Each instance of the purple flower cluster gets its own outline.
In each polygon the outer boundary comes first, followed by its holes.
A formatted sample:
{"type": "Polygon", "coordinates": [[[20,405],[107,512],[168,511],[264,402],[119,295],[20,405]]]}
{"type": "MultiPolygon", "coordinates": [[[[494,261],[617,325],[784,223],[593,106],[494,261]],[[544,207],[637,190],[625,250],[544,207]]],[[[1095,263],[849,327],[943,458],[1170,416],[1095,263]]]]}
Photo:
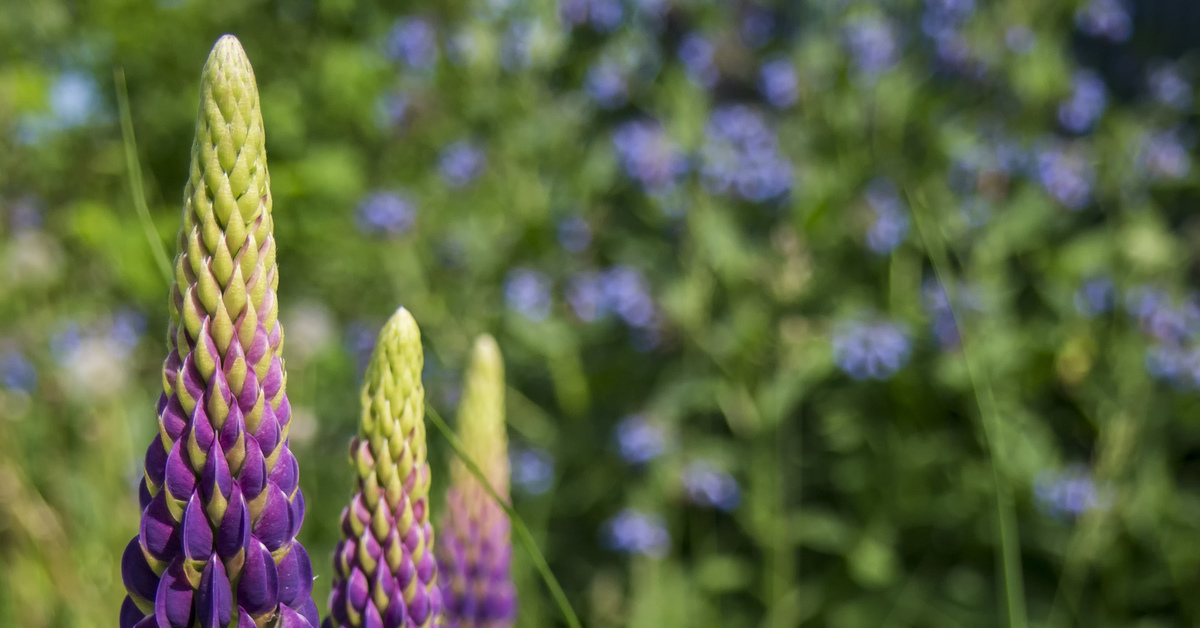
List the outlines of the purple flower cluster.
{"type": "Polygon", "coordinates": [[[411,106],[410,98],[405,94],[398,92],[389,92],[380,96],[376,103],[376,114],[381,127],[389,129],[400,126],[407,119],[411,106]]]}
{"type": "Polygon", "coordinates": [[[1073,466],[1061,472],[1045,471],[1038,475],[1034,485],[1034,494],[1041,510],[1049,516],[1065,519],[1072,519],[1093,510],[1104,510],[1111,506],[1111,496],[1096,486],[1091,474],[1084,466],[1073,466]]]}
{"type": "Polygon", "coordinates": [[[511,471],[511,480],[514,485],[531,495],[539,495],[544,493],[552,487],[555,477],[554,459],[548,451],[535,447],[514,447],[510,450],[509,463],[511,471]]]}
{"type": "Polygon", "coordinates": [[[956,32],[975,13],[975,0],[926,0],[925,7],[921,20],[922,31],[928,36],[936,40],[948,34],[956,32]]]}
{"type": "Polygon", "coordinates": [[[670,549],[670,535],[662,518],[629,508],[622,511],[606,523],[602,534],[605,545],[614,551],[629,554],[638,554],[656,558],[664,557],[670,549]]]}
{"type": "Polygon", "coordinates": [[[600,107],[604,109],[615,109],[625,104],[628,99],[628,91],[625,73],[619,64],[610,59],[602,59],[591,66],[585,78],[584,89],[588,96],[600,107]]]}
{"type": "Polygon", "coordinates": [[[679,179],[687,170],[687,160],[675,143],[671,141],[658,123],[650,120],[633,120],[624,123],[614,132],[612,140],[618,161],[628,176],[641,184],[646,191],[655,194],[665,193],[671,190],[679,179]]]}
{"type": "Polygon", "coordinates": [[[570,27],[574,27],[589,23],[596,32],[603,33],[609,33],[617,29],[623,23],[625,10],[621,0],[560,0],[558,10],[560,19],[563,24],[570,27]]]}
{"type": "Polygon", "coordinates": [[[561,246],[570,253],[579,253],[587,249],[592,240],[592,229],[586,220],[579,216],[572,216],[559,221],[557,228],[557,238],[561,246]]]}
{"type": "Polygon", "coordinates": [[[1191,165],[1190,152],[1188,148],[1184,146],[1177,131],[1171,130],[1157,133],[1148,133],[1142,139],[1138,158],[1139,163],[1151,180],[1164,180],[1179,179],[1186,176],[1190,171],[1191,165]]]}
{"type": "Polygon", "coordinates": [[[889,181],[877,178],[868,186],[865,196],[872,215],[872,221],[867,231],[866,238],[868,247],[876,254],[883,255],[891,252],[903,242],[909,231],[909,219],[905,208],[893,184],[889,181]]]}
{"type": "Polygon", "coordinates": [[[1115,287],[1111,279],[1106,276],[1098,276],[1085,280],[1075,293],[1074,304],[1077,311],[1088,318],[1092,318],[1111,311],[1115,303],[1116,293],[1115,287]]]}
{"type": "Polygon", "coordinates": [[[1067,209],[1074,211],[1082,209],[1091,202],[1095,176],[1093,166],[1080,151],[1066,149],[1058,147],[1051,147],[1040,151],[1036,158],[1036,175],[1038,180],[1048,193],[1067,209]]]}
{"type": "Polygon", "coordinates": [[[511,73],[519,72],[528,68],[532,60],[532,48],[535,24],[532,20],[519,20],[510,23],[501,43],[501,64],[504,69],[511,73]]]}
{"type": "Polygon", "coordinates": [[[740,488],[736,480],[728,473],[706,462],[698,461],[688,464],[683,471],[681,480],[689,501],[697,505],[731,512],[740,502],[740,488]]]}
{"type": "Polygon", "coordinates": [[[870,78],[876,77],[891,69],[900,59],[900,46],[892,23],[883,17],[871,15],[857,17],[848,22],[845,28],[845,40],[853,61],[858,71],[870,78]]]}
{"type": "Polygon", "coordinates": [[[385,40],[385,53],[391,60],[402,63],[415,70],[428,71],[435,66],[437,59],[437,37],[435,29],[429,21],[423,18],[415,17],[396,21],[385,40]]]}
{"type": "Polygon", "coordinates": [[[785,58],[777,58],[764,63],[760,69],[759,74],[758,86],[765,100],[773,107],[780,109],[785,109],[795,104],[799,98],[799,80],[794,65],[785,58]]]}
{"type": "Polygon", "coordinates": [[[768,126],[761,114],[745,105],[730,105],[719,108],[712,113],[705,128],[706,140],[701,152],[702,178],[707,188],[714,193],[731,193],[751,202],[766,201],[783,195],[791,190],[793,183],[793,166],[780,152],[775,133],[768,126]]]}
{"type": "Polygon", "coordinates": [[[546,319],[550,312],[552,303],[551,294],[551,280],[542,272],[528,268],[519,268],[510,272],[505,282],[505,300],[508,308],[533,321],[541,321],[546,319]]]}
{"type": "Polygon", "coordinates": [[[1193,88],[1176,67],[1171,65],[1163,65],[1152,70],[1148,77],[1148,85],[1151,96],[1157,102],[1177,110],[1185,111],[1191,107],[1193,100],[1193,88]]]}
{"type": "Polygon", "coordinates": [[[833,339],[833,351],[835,360],[841,370],[856,380],[886,380],[907,363],[911,350],[909,338],[897,324],[885,321],[871,322],[852,321],[843,324],[835,333],[833,339]]]}
{"type": "Polygon", "coordinates": [[[1069,98],[1060,104],[1058,110],[1058,119],[1063,128],[1074,133],[1084,133],[1092,129],[1102,116],[1107,106],[1107,92],[1104,82],[1098,74],[1090,70],[1079,70],[1072,76],[1072,92],[1069,98]]]}
{"type": "Polygon", "coordinates": [[[715,61],[715,47],[707,38],[697,33],[690,33],[683,40],[678,49],[678,55],[681,62],[689,79],[696,84],[706,88],[713,88],[719,79],[719,73],[715,61]]]}
{"type": "Polygon", "coordinates": [[[1146,368],[1153,377],[1170,383],[1179,388],[1191,388],[1200,387],[1200,349],[1192,345],[1200,330],[1200,303],[1195,298],[1187,299],[1176,306],[1168,293],[1160,288],[1142,286],[1130,290],[1126,299],[1126,309],[1142,330],[1154,343],[1147,351],[1146,368]]]}
{"type": "Polygon", "coordinates": [[[630,464],[637,465],[644,464],[656,458],[665,451],[667,444],[666,434],[661,427],[647,420],[643,415],[635,414],[626,417],[618,424],[614,434],[619,455],[625,461],[630,464]]]}
{"type": "Polygon", "coordinates": [[[33,393],[37,386],[38,377],[37,370],[24,354],[17,350],[11,349],[0,354],[0,387],[12,391],[20,391],[27,394],[33,393]]]}
{"type": "Polygon", "coordinates": [[[356,211],[356,220],[359,231],[367,235],[382,237],[391,237],[405,234],[414,225],[416,212],[414,204],[407,196],[392,192],[373,192],[360,201],[356,211]]]}
{"type": "Polygon", "coordinates": [[[922,286],[922,301],[926,311],[931,318],[931,330],[942,351],[953,351],[962,346],[956,316],[962,315],[965,310],[978,311],[980,307],[978,296],[969,286],[959,285],[956,290],[956,302],[952,308],[949,297],[940,282],[933,278],[928,278],[922,286]]]}
{"type": "Polygon", "coordinates": [[[451,187],[456,188],[464,187],[478,177],[483,171],[486,166],[487,159],[483,148],[468,140],[460,140],[449,145],[442,150],[438,162],[440,176],[445,183],[451,187]]]}
{"type": "Polygon", "coordinates": [[[774,14],[768,9],[760,5],[750,4],[744,11],[740,24],[739,32],[742,43],[749,48],[754,49],[762,48],[770,42],[776,27],[776,20],[774,14]]]}
{"type": "Polygon", "coordinates": [[[1117,43],[1127,41],[1132,34],[1133,28],[1132,20],[1127,7],[1121,0],[1092,0],[1088,5],[1078,10],[1075,17],[1076,26],[1085,34],[1117,43]]]}
{"type": "Polygon", "coordinates": [[[651,328],[656,322],[656,309],[650,293],[650,286],[642,273],[630,267],[621,265],[602,272],[579,273],[570,280],[567,290],[567,299],[577,317],[584,322],[592,322],[612,312],[633,328],[651,328]]]}

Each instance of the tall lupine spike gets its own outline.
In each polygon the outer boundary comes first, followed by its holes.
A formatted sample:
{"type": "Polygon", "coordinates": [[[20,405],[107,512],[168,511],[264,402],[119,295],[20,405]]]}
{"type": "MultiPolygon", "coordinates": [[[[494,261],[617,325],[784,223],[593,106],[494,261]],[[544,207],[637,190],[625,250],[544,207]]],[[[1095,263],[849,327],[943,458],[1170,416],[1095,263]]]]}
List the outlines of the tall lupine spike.
{"type": "Polygon", "coordinates": [[[272,208],[259,97],[253,70],[237,38],[226,35],[216,43],[202,71],[200,105],[169,303],[168,355],[162,370],[163,391],[158,404],[159,433],[147,451],[141,492],[143,511],[140,533],[129,543],[122,560],[122,573],[128,594],[120,614],[120,627],[216,628],[279,625],[315,628],[319,621],[311,598],[312,568],[304,548],[294,540],[303,517],[304,501],[296,481],[297,465],[287,446],[290,414],[281,349],[284,335],[277,319],[275,244],[272,233],[272,208]]]}
{"type": "MultiPolygon", "coordinates": [[[[506,628],[514,624],[516,601],[510,571],[511,548],[510,525],[507,515],[461,460],[455,459],[451,467],[452,483],[447,492],[447,510],[441,526],[437,552],[447,628],[506,628]]],[[[507,501],[509,496],[509,470],[504,412],[504,377],[502,357],[496,342],[491,336],[483,335],[476,340],[466,378],[465,390],[458,417],[458,430],[464,453],[478,465],[496,493],[507,501]]]]}
{"type": "Polygon", "coordinates": [[[429,518],[430,470],[428,466],[424,417],[424,391],[421,381],[423,355],[419,328],[410,313],[401,307],[381,330],[363,385],[361,422],[358,435],[351,442],[350,461],[356,472],[354,494],[341,516],[343,536],[334,553],[335,571],[330,598],[330,615],[324,622],[325,628],[376,627],[426,627],[440,625],[442,598],[436,583],[437,567],[433,552],[434,534],[429,518]]]}

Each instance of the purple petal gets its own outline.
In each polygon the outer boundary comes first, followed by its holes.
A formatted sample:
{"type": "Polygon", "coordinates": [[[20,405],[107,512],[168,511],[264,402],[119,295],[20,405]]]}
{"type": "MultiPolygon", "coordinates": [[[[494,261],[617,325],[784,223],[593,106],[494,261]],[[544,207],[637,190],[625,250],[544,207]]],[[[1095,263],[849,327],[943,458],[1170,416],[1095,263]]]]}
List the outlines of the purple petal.
{"type": "Polygon", "coordinates": [[[365,608],[369,592],[369,585],[366,577],[357,567],[352,573],[347,584],[346,596],[351,607],[361,610],[365,608]]]}
{"type": "MultiPolygon", "coordinates": [[[[232,476],[224,452],[215,440],[207,450],[207,459],[201,477],[201,490],[206,503],[213,500],[218,489],[222,497],[227,500],[230,494],[232,482],[232,476]]],[[[221,516],[218,512],[213,516],[221,516]]]]}
{"type": "Polygon", "coordinates": [[[238,614],[239,612],[237,627],[235,628],[257,628],[257,627],[250,615],[243,609],[239,605],[238,614]]]}
{"type": "Polygon", "coordinates": [[[290,505],[287,498],[277,486],[270,485],[269,492],[266,505],[253,527],[253,534],[271,553],[279,549],[286,543],[291,541],[289,534],[292,528],[292,515],[290,505]]]}
{"type": "Polygon", "coordinates": [[[147,562],[136,536],[128,544],[122,557],[121,568],[123,582],[130,596],[135,596],[148,605],[152,603],[156,595],[159,579],[147,562]]]}
{"type": "Polygon", "coordinates": [[[199,495],[193,494],[185,511],[182,524],[182,538],[184,553],[191,560],[199,562],[208,561],[213,552],[213,533],[212,528],[207,518],[202,501],[199,495]]]}
{"type": "Polygon", "coordinates": [[[282,384],[282,364],[278,358],[274,358],[262,383],[262,389],[268,400],[273,399],[278,393],[279,389],[282,384]]]}
{"type": "Polygon", "coordinates": [[[145,475],[155,486],[161,487],[164,481],[167,461],[167,449],[163,447],[161,434],[155,437],[146,452],[144,466],[145,475]]]}
{"type": "Polygon", "coordinates": [[[166,460],[165,475],[165,486],[173,499],[185,502],[190,498],[195,489],[196,480],[195,475],[183,457],[183,440],[175,442],[166,460]]]}
{"type": "Polygon", "coordinates": [[[369,601],[363,614],[362,623],[362,628],[383,628],[383,620],[381,615],[373,601],[369,601]]]}
{"type": "Polygon", "coordinates": [[[259,445],[252,435],[247,434],[245,438],[246,442],[246,457],[239,479],[242,492],[248,502],[253,500],[266,488],[267,480],[267,471],[265,461],[259,445]]]}
{"type": "Polygon", "coordinates": [[[305,549],[298,543],[294,543],[288,554],[278,565],[279,595],[279,603],[294,607],[299,606],[302,601],[310,598],[313,578],[311,562],[305,549]]]}
{"type": "Polygon", "coordinates": [[[252,542],[247,554],[240,581],[237,588],[238,606],[254,617],[259,617],[272,611],[278,604],[278,582],[276,566],[272,557],[266,548],[260,543],[252,542]]]}
{"type": "Polygon", "coordinates": [[[119,618],[119,624],[120,628],[134,628],[138,622],[146,616],[138,607],[130,597],[126,596],[121,608],[119,618]]]}
{"type": "Polygon", "coordinates": [[[421,558],[417,567],[418,577],[422,583],[428,583],[432,581],[436,571],[436,564],[432,556],[432,552],[426,551],[421,558]]]}
{"type": "Polygon", "coordinates": [[[270,403],[265,403],[263,411],[262,418],[257,430],[253,434],[260,447],[264,457],[269,457],[278,445],[282,434],[280,427],[270,403]]]}
{"type": "Polygon", "coordinates": [[[347,613],[347,604],[345,592],[345,581],[335,583],[330,593],[329,601],[330,617],[336,622],[338,626],[344,626],[349,624],[349,617],[347,613]]]}
{"type": "Polygon", "coordinates": [[[207,452],[215,439],[216,435],[207,413],[205,404],[198,403],[193,411],[192,418],[189,425],[189,441],[195,440],[200,452],[207,452]]]}
{"type": "Polygon", "coordinates": [[[160,628],[190,628],[192,620],[193,600],[193,591],[184,573],[183,562],[182,558],[176,558],[164,573],[158,588],[155,603],[155,614],[160,628]]]}
{"type": "Polygon", "coordinates": [[[230,501],[218,530],[216,538],[216,548],[219,556],[225,559],[229,559],[241,551],[249,549],[251,526],[249,510],[241,494],[240,488],[235,484],[231,489],[230,501]]]}
{"type": "Polygon", "coordinates": [[[169,400],[163,412],[159,414],[159,420],[165,432],[172,441],[176,441],[182,436],[187,423],[186,414],[179,400],[175,395],[171,395],[169,400]]]}
{"type": "Polygon", "coordinates": [[[298,613],[289,606],[284,605],[279,607],[279,613],[275,623],[273,624],[274,628],[316,628],[316,625],[309,622],[305,617],[298,613]]]}
{"type": "Polygon", "coordinates": [[[148,507],[152,498],[146,483],[146,478],[144,475],[139,484],[138,491],[139,505],[140,509],[144,511],[146,507],[148,507]]]}
{"type": "Polygon", "coordinates": [[[269,477],[271,482],[279,486],[283,493],[290,498],[297,489],[298,475],[299,469],[295,458],[286,447],[281,453],[274,468],[271,472],[269,477]]]}
{"type": "Polygon", "coordinates": [[[296,611],[308,621],[311,626],[315,627],[319,625],[319,615],[315,603],[311,598],[306,596],[305,603],[296,611]]]}
{"type": "Polygon", "coordinates": [[[196,593],[196,600],[197,618],[202,628],[225,628],[229,624],[232,614],[232,590],[223,564],[215,555],[207,563],[201,577],[200,585],[196,593]]]}
{"type": "Polygon", "coordinates": [[[289,537],[293,538],[298,534],[304,520],[306,509],[306,504],[302,491],[297,491],[292,499],[290,503],[292,528],[289,532],[289,537]]]}
{"type": "Polygon", "coordinates": [[[395,595],[390,598],[390,602],[383,617],[384,628],[402,628],[406,622],[407,611],[405,603],[402,595],[395,595]]]}
{"type": "Polygon", "coordinates": [[[160,491],[143,513],[139,535],[143,549],[155,558],[164,562],[173,560],[180,550],[177,524],[174,520],[166,504],[166,491],[160,491]]]}
{"type": "Polygon", "coordinates": [[[424,623],[430,612],[430,604],[429,595],[423,586],[417,586],[415,594],[413,599],[409,605],[409,615],[413,622],[419,625],[424,623]]]}

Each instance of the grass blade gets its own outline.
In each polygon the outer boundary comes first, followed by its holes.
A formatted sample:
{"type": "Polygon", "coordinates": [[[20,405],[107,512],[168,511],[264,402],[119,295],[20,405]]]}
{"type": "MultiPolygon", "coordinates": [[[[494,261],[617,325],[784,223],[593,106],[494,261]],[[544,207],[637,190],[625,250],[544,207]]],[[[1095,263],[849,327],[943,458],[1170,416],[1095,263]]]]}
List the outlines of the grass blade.
{"type": "Polygon", "coordinates": [[[544,557],[538,548],[527,526],[510,505],[498,495],[479,467],[465,452],[457,437],[432,405],[426,403],[426,412],[431,421],[451,446],[456,454],[489,494],[494,501],[504,509],[523,546],[529,554],[555,600],[569,628],[582,628],[579,620],[544,557]]]}
{"type": "Polygon", "coordinates": [[[137,150],[123,69],[115,68],[114,74],[125,156],[132,197],[139,218],[157,264],[166,282],[170,284],[173,278],[172,265],[150,215],[145,198],[142,175],[137,150]]]}

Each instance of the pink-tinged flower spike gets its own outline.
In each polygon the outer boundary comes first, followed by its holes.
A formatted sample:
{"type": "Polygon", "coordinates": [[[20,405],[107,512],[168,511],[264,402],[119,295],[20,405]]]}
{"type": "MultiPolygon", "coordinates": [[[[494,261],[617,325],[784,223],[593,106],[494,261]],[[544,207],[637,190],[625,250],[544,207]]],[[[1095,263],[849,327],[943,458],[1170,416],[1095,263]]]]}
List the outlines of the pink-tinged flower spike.
{"type": "MultiPolygon", "coordinates": [[[[512,626],[515,620],[516,599],[510,573],[511,543],[508,515],[460,459],[451,464],[452,483],[447,492],[447,510],[440,528],[438,552],[441,588],[446,605],[446,627],[451,628],[504,628],[512,626]]],[[[458,430],[464,453],[478,465],[497,495],[507,501],[509,497],[509,465],[504,413],[504,374],[502,358],[496,342],[491,336],[483,335],[476,340],[466,378],[464,394],[458,417],[458,430]]]]}
{"type": "Polygon", "coordinates": [[[304,499],[298,487],[298,466],[287,445],[290,421],[276,293],[278,278],[262,118],[254,72],[237,38],[227,35],[216,43],[202,71],[200,104],[170,299],[169,353],[162,368],[163,391],[158,404],[159,433],[147,450],[140,494],[143,511],[139,534],[129,543],[122,560],[122,574],[128,593],[120,613],[120,627],[201,628],[269,626],[311,628],[319,621],[311,598],[312,570],[306,551],[294,539],[304,517],[304,499]]]}
{"type": "Polygon", "coordinates": [[[325,620],[324,627],[414,628],[440,625],[442,598],[436,584],[437,567],[433,552],[434,534],[429,518],[428,497],[430,485],[424,418],[424,392],[421,380],[423,356],[419,327],[407,310],[400,308],[382,329],[366,374],[362,394],[362,415],[358,436],[351,442],[350,461],[356,472],[354,494],[341,516],[343,538],[333,554],[335,571],[330,599],[330,616],[325,620]]]}

